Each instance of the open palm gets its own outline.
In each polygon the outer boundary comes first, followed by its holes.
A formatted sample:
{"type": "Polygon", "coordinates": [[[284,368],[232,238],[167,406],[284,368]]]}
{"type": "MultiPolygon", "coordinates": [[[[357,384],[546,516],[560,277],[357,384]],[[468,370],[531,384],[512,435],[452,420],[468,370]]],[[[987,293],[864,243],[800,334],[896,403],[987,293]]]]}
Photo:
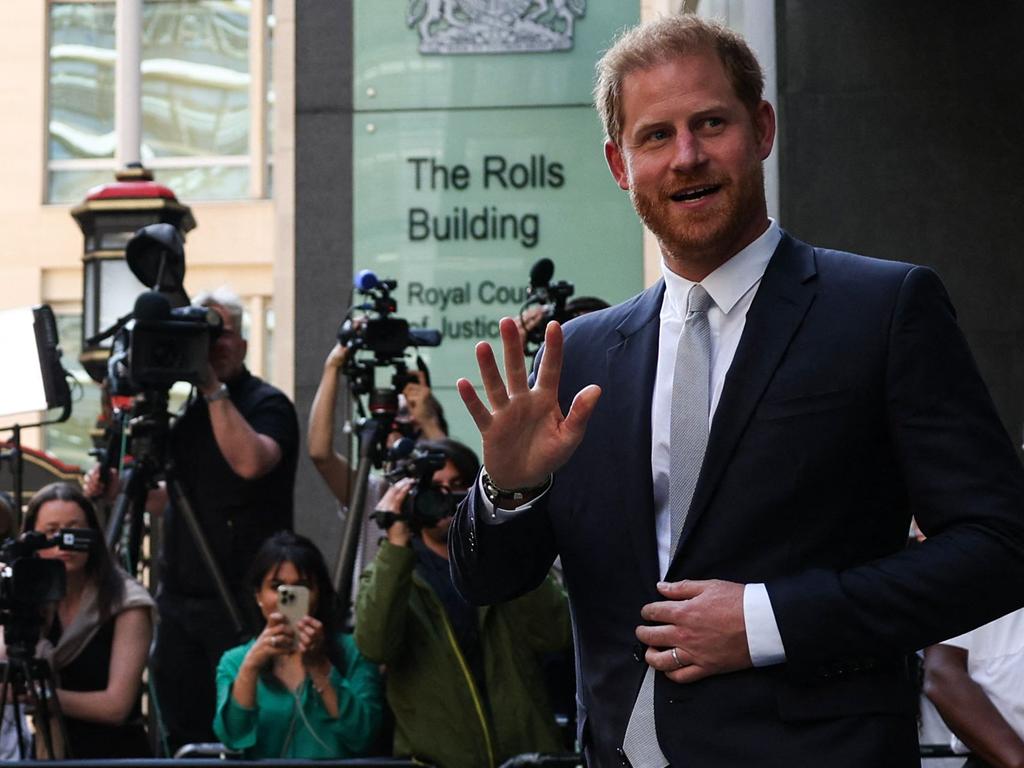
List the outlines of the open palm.
{"type": "Polygon", "coordinates": [[[563,415],[558,400],[558,387],[561,370],[563,337],[560,325],[554,321],[548,324],[545,334],[545,349],[533,388],[529,387],[520,334],[513,318],[502,318],[500,327],[507,383],[503,380],[490,345],[483,341],[476,346],[476,353],[484,391],[490,404],[490,410],[480,399],[473,385],[464,378],[457,382],[459,393],[481,433],[484,463],[493,484],[507,489],[537,486],[567,461],[583,437],[587,423],[602,392],[595,384],[585,387],[575,397],[568,414],[563,415]]]}

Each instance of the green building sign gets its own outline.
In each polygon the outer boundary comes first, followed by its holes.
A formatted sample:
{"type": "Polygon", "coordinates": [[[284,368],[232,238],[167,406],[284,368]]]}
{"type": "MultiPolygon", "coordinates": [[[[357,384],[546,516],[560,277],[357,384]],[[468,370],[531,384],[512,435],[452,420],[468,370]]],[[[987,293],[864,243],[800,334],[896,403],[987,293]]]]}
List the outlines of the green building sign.
{"type": "Polygon", "coordinates": [[[372,269],[382,278],[397,278],[398,313],[415,325],[441,330],[442,346],[421,352],[431,368],[434,389],[446,410],[453,436],[476,445],[476,433],[453,387],[458,377],[478,378],[472,349],[478,340],[496,340],[498,319],[518,313],[526,298],[529,268],[543,257],[555,263],[555,279],[573,282],[576,296],[596,296],[615,304],[642,288],[642,231],[626,196],[614,183],[603,161],[601,126],[590,103],[593,64],[618,29],[639,19],[638,3],[610,0],[356,0],[356,113],[354,119],[354,259],[356,269],[372,269]]]}

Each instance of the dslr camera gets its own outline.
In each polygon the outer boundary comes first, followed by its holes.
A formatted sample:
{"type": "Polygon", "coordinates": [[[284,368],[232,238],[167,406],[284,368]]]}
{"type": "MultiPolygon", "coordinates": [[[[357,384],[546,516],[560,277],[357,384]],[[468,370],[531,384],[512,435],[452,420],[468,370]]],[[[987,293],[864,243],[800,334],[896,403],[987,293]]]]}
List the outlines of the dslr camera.
{"type": "Polygon", "coordinates": [[[454,492],[433,485],[433,474],[444,467],[449,457],[442,451],[415,446],[411,438],[401,438],[390,451],[391,468],[384,475],[391,484],[407,477],[415,478],[416,482],[404,500],[400,514],[382,510],[375,511],[373,515],[379,526],[385,530],[398,520],[404,521],[415,531],[432,527],[445,517],[453,515],[466,494],[466,491],[454,492]]]}
{"type": "Polygon", "coordinates": [[[42,608],[45,604],[59,601],[66,592],[66,572],[62,562],[38,557],[38,551],[54,547],[67,551],[88,552],[98,540],[97,532],[87,529],[62,529],[50,539],[40,532],[28,532],[17,538],[6,539],[0,547],[0,623],[4,628],[4,638],[11,658],[31,658],[40,636],[43,618],[42,608]]]}

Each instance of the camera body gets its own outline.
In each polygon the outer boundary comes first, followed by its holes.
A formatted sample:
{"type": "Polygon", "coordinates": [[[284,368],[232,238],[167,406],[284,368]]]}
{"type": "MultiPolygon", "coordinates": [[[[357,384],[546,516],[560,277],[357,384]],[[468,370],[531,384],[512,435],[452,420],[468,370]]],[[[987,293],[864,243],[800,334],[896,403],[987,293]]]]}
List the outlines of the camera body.
{"type": "Polygon", "coordinates": [[[66,593],[66,572],[62,562],[38,557],[39,550],[55,547],[69,551],[89,551],[98,539],[96,532],[86,529],[63,529],[49,539],[39,532],[28,532],[17,538],[7,539],[0,547],[0,623],[4,628],[5,643],[12,658],[30,658],[39,639],[42,622],[42,609],[45,604],[59,601],[66,593]]]}
{"type": "Polygon", "coordinates": [[[370,393],[370,409],[375,414],[394,414],[397,410],[397,394],[409,383],[417,380],[414,374],[409,374],[404,355],[410,347],[439,346],[441,342],[440,332],[436,330],[410,327],[408,321],[394,316],[398,306],[391,293],[397,286],[397,281],[389,279],[381,280],[371,271],[363,270],[356,275],[353,288],[367,300],[351,309],[340,325],[337,336],[339,342],[350,351],[344,370],[353,394],[358,395],[370,393]],[[388,388],[375,388],[375,368],[391,366],[395,369],[388,388]],[[359,353],[371,353],[372,357],[365,355],[360,357],[359,353]],[[362,315],[353,315],[357,309],[362,315]]]}
{"type": "Polygon", "coordinates": [[[399,514],[382,511],[375,512],[375,518],[380,528],[385,529],[398,520],[406,522],[414,530],[433,527],[444,518],[453,515],[465,494],[448,492],[433,485],[433,474],[444,467],[448,459],[443,451],[410,447],[412,441],[403,437],[392,450],[393,464],[385,476],[392,483],[407,477],[414,478],[416,482],[404,500],[399,514]]]}
{"type": "MultiPolygon", "coordinates": [[[[108,367],[111,394],[131,396],[147,390],[168,389],[176,382],[199,383],[207,371],[210,347],[222,329],[222,320],[217,312],[209,308],[188,306],[171,309],[168,304],[165,315],[161,310],[154,318],[153,313],[139,317],[127,324],[115,337],[108,367]]],[[[152,292],[142,295],[148,303],[158,304],[160,300],[148,298],[157,294],[152,292]]]]}

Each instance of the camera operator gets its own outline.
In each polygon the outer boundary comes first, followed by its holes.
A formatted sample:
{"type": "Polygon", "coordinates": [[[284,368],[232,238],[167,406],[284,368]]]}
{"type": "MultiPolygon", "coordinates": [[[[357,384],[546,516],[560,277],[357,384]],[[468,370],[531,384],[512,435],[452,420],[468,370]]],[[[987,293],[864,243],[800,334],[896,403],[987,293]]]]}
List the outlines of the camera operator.
{"type": "MultiPolygon", "coordinates": [[[[223,329],[211,344],[209,373],[171,430],[170,449],[177,475],[195,511],[195,515],[240,609],[246,611],[252,602],[245,580],[246,567],[264,540],[276,531],[292,528],[294,483],[299,437],[295,407],[281,391],[249,373],[244,364],[248,344],[241,335],[242,307],[239,297],[223,288],[196,297],[194,305],[212,308],[223,320],[223,329]]],[[[171,752],[186,743],[214,740],[211,726],[215,707],[215,670],[222,653],[240,641],[212,580],[197,554],[196,546],[183,518],[168,504],[165,518],[158,606],[161,617],[152,659],[157,696],[171,752]]],[[[86,484],[87,492],[97,489],[98,473],[91,472],[86,484]]],[[[147,507],[161,506],[158,491],[151,493],[147,507]]]]}
{"type": "Polygon", "coordinates": [[[433,489],[448,493],[451,511],[434,521],[419,521],[409,509],[418,480],[412,476],[396,482],[378,503],[378,517],[388,518],[387,537],[361,579],[356,611],[355,641],[366,657],[387,665],[387,700],[396,717],[394,755],[411,757],[445,768],[471,768],[497,764],[521,752],[559,752],[562,746],[545,691],[538,656],[567,646],[571,635],[565,595],[550,575],[538,589],[510,602],[479,609],[463,601],[450,582],[446,542],[452,513],[477,474],[479,460],[469,448],[452,440],[419,442],[419,451],[439,450],[446,462],[431,475],[433,489]]]}
{"type": "MultiPolygon", "coordinates": [[[[338,342],[325,359],[322,377],[313,400],[308,423],[308,453],[316,468],[344,511],[349,507],[351,496],[351,469],[349,461],[334,448],[334,424],[339,385],[350,350],[338,342]]],[[[401,392],[407,408],[399,412],[395,430],[388,438],[389,445],[403,435],[416,439],[438,440],[447,437],[447,425],[440,404],[432,394],[423,371],[415,371],[418,381],[407,383],[401,392]]],[[[375,555],[379,529],[369,516],[386,490],[386,483],[380,476],[371,474],[364,509],[364,523],[355,565],[356,578],[375,555]]]]}
{"type": "MultiPolygon", "coordinates": [[[[45,658],[59,681],[56,691],[66,726],[67,744],[55,743],[52,757],[59,758],[68,753],[76,759],[151,757],[151,752],[143,725],[139,699],[142,674],[152,634],[153,602],[146,590],[115,565],[104,543],[94,506],[77,487],[66,483],[52,483],[39,490],[29,502],[23,528],[51,537],[66,529],[95,531],[95,539],[87,551],[70,551],[53,547],[40,551],[39,558],[63,562],[67,588],[42,631],[42,640],[35,649],[35,656],[45,658]]],[[[7,658],[7,647],[0,642],[0,657],[7,658]]],[[[61,730],[51,729],[56,740],[61,730]]]]}

